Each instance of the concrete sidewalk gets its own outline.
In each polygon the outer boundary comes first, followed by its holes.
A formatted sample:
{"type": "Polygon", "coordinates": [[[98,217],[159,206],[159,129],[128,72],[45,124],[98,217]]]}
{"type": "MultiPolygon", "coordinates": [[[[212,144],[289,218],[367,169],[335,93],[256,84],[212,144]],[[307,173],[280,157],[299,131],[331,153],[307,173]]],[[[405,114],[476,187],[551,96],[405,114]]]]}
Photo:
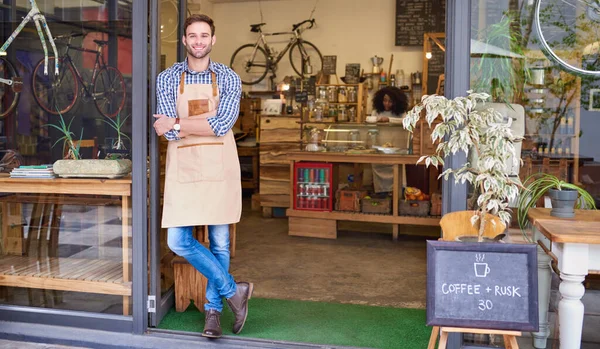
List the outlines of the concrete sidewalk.
{"type": "Polygon", "coordinates": [[[6,340],[0,340],[0,349],[54,349],[79,348],[83,349],[82,347],[60,346],[61,345],[44,344],[38,343],[22,342],[6,340]]]}

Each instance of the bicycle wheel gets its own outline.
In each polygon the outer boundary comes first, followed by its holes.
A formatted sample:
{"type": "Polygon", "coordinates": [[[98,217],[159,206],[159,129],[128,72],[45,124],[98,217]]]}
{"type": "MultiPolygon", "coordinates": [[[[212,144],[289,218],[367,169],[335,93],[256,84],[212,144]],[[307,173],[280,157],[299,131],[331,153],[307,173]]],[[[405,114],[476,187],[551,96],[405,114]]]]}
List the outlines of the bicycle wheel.
{"type": "Polygon", "coordinates": [[[264,49],[260,47],[256,47],[252,44],[246,44],[237,49],[232,56],[230,66],[240,77],[243,84],[250,85],[255,84],[263,80],[267,73],[268,69],[268,56],[264,49]]]}
{"type": "Polygon", "coordinates": [[[9,61],[4,58],[0,58],[0,79],[12,82],[11,86],[4,82],[0,81],[0,119],[1,119],[8,115],[15,109],[19,99],[20,93],[20,89],[22,86],[22,82],[18,79],[18,75],[15,68],[9,61]],[[15,77],[18,81],[15,82],[15,77]]]}
{"type": "Polygon", "coordinates": [[[307,74],[310,75],[316,74],[318,71],[322,70],[322,56],[320,52],[315,45],[307,41],[303,41],[295,43],[290,49],[289,56],[292,67],[296,73],[302,77],[302,76],[307,74]],[[302,63],[305,63],[311,67],[312,71],[308,71],[303,73],[303,66],[306,70],[306,65],[302,63]],[[302,51],[304,51],[308,60],[307,62],[304,61],[302,51]]]}
{"type": "Polygon", "coordinates": [[[107,117],[113,118],[118,115],[125,105],[126,97],[126,88],[123,77],[119,70],[113,67],[106,66],[100,70],[93,82],[94,85],[93,92],[94,101],[99,112],[103,115],[107,117]]]}
{"type": "Polygon", "coordinates": [[[44,74],[44,58],[37,63],[32,75],[32,86],[34,98],[41,108],[47,112],[55,115],[64,114],[73,108],[78,97],[78,82],[74,71],[71,65],[64,62],[64,60],[59,58],[59,74],[55,75],[55,57],[49,57],[48,62],[48,75],[44,74]]]}
{"type": "Polygon", "coordinates": [[[548,59],[570,73],[582,76],[600,76],[600,46],[599,42],[600,36],[600,5],[598,0],[536,0],[534,14],[535,29],[539,39],[541,48],[548,59]]]}

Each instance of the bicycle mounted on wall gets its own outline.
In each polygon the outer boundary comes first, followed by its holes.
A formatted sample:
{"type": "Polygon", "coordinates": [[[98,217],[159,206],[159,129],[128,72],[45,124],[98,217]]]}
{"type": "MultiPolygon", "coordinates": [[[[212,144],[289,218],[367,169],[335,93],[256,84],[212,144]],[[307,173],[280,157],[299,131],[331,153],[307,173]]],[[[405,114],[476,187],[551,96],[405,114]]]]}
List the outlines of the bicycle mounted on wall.
{"type": "Polygon", "coordinates": [[[93,40],[98,46],[98,50],[92,50],[70,46],[70,39],[85,34],[72,34],[53,37],[46,21],[45,16],[41,13],[35,0],[29,0],[31,8],[27,15],[0,48],[0,120],[15,110],[18,103],[23,82],[13,64],[5,57],[7,49],[27,24],[32,20],[35,24],[45,56],[36,64],[32,77],[32,89],[36,102],[46,111],[52,114],[66,113],[72,108],[79,97],[78,81],[81,85],[82,95],[93,99],[99,112],[103,115],[111,118],[116,116],[124,107],[126,96],[125,84],[121,73],[115,68],[107,66],[102,55],[102,47],[108,44],[108,41],[93,40]],[[96,54],[94,68],[91,82],[85,82],[68,54],[71,49],[84,52],[96,54]],[[55,40],[65,39],[70,38],[64,56],[58,56],[55,40]],[[44,30],[47,34],[54,56],[49,56],[44,30]]]}
{"type": "MultiPolygon", "coordinates": [[[[13,111],[16,107],[22,87],[22,81],[12,63],[2,56],[6,56],[6,51],[11,44],[25,26],[30,21],[34,21],[44,52],[44,74],[48,75],[48,50],[43,31],[45,30],[54,54],[57,55],[57,49],[51,33],[44,16],[40,11],[35,0],[29,0],[31,9],[19,25],[0,48],[0,118],[4,117],[13,111]]],[[[58,66],[55,66],[55,71],[58,72],[58,66]]]]}
{"type": "Polygon", "coordinates": [[[272,86],[276,75],[277,65],[289,49],[289,57],[292,68],[299,76],[304,77],[322,69],[322,55],[315,45],[303,39],[301,35],[304,30],[311,29],[315,24],[315,19],[308,19],[293,25],[291,32],[279,32],[271,33],[263,32],[262,27],[267,23],[250,24],[251,32],[258,33],[258,38],[255,44],[244,44],[236,50],[232,56],[230,66],[240,77],[243,84],[252,85],[261,82],[270,70],[272,74],[270,78],[272,86]],[[277,36],[279,35],[292,35],[289,42],[281,52],[277,53],[266,41],[266,36],[277,36]],[[307,28],[302,26],[307,23],[311,24],[307,28]]]}
{"type": "MultiPolygon", "coordinates": [[[[58,41],[67,40],[66,49],[63,55],[58,58],[59,71],[55,78],[53,74],[45,75],[41,73],[42,60],[36,65],[32,75],[32,90],[36,101],[46,112],[56,115],[66,113],[71,110],[79,98],[89,98],[93,100],[98,111],[103,115],[110,118],[116,117],[123,108],[126,100],[126,88],[122,74],[119,70],[106,64],[103,54],[103,47],[108,45],[108,41],[98,40],[93,40],[97,46],[96,50],[79,47],[71,45],[72,38],[84,36],[84,33],[74,33],[54,37],[58,41]],[[77,67],[69,53],[70,50],[94,54],[95,58],[91,81],[86,81],[77,67]]],[[[52,64],[56,62],[56,57],[48,57],[52,64]]]]}

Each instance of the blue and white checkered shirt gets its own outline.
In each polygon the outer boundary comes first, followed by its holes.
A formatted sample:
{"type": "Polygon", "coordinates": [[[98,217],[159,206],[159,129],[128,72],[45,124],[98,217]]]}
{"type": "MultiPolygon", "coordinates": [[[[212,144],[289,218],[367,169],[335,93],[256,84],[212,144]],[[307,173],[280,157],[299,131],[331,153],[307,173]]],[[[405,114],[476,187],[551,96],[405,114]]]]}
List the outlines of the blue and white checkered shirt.
{"type": "MultiPolygon", "coordinates": [[[[176,102],[178,94],[178,89],[182,72],[185,71],[185,84],[211,84],[212,82],[210,71],[214,72],[217,77],[217,83],[219,90],[219,103],[216,116],[207,118],[209,124],[216,136],[223,136],[232,128],[238,117],[239,113],[239,106],[241,95],[241,80],[235,72],[225,65],[211,61],[210,62],[207,70],[200,72],[190,70],[186,59],[184,62],[176,63],[171,67],[160,73],[157,78],[157,114],[163,114],[169,117],[177,117],[176,102]]],[[[171,130],[164,134],[165,138],[170,141],[180,139],[177,131],[171,130]]]]}

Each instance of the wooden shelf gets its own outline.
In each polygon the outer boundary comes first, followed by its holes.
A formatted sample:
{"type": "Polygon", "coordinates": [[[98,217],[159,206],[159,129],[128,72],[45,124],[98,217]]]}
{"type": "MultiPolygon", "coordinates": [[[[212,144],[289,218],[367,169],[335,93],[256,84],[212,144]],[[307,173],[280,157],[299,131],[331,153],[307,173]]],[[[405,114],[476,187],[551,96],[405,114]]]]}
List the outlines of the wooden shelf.
{"type": "Polygon", "coordinates": [[[324,211],[317,211],[295,210],[290,208],[286,211],[287,217],[312,218],[317,219],[336,220],[365,222],[380,223],[405,224],[427,226],[438,226],[441,218],[437,216],[422,217],[416,216],[398,216],[358,213],[334,211],[330,212],[324,211]]]}
{"type": "Polygon", "coordinates": [[[91,259],[61,258],[41,258],[5,255],[0,258],[0,273],[2,280],[2,286],[22,287],[81,292],[127,296],[132,296],[131,282],[124,282],[122,261],[91,259]]]}

